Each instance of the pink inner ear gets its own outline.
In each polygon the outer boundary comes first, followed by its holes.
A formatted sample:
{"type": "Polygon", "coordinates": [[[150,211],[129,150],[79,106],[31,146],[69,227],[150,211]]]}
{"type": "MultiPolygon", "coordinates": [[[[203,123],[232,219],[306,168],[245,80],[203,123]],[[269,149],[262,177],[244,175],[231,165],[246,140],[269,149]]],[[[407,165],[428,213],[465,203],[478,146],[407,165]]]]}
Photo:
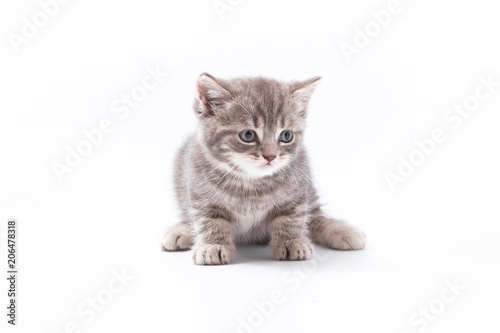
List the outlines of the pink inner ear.
{"type": "Polygon", "coordinates": [[[304,117],[307,115],[307,107],[310,99],[315,89],[321,78],[322,77],[315,77],[308,80],[296,83],[291,86],[292,96],[296,104],[298,109],[300,110],[299,114],[304,117]]]}
{"type": "Polygon", "coordinates": [[[199,98],[208,114],[213,115],[227,103],[231,96],[231,94],[224,88],[220,84],[214,77],[209,74],[205,73],[200,76],[198,83],[198,90],[199,98]]]}

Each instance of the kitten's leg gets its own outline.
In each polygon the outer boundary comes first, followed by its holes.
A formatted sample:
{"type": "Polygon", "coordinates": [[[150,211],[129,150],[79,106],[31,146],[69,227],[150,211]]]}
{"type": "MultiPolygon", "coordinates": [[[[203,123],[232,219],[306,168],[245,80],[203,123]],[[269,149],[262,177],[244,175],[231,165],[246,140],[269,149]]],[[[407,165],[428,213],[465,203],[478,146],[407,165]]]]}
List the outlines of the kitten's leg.
{"type": "Polygon", "coordinates": [[[356,250],[361,249],[365,246],[366,240],[366,235],[359,228],[350,225],[343,221],[325,217],[321,215],[313,215],[309,227],[310,236],[313,242],[326,247],[343,250],[356,250]]]}
{"type": "Polygon", "coordinates": [[[270,244],[274,257],[279,260],[305,260],[310,259],[313,252],[312,244],[307,235],[307,229],[305,221],[305,217],[298,218],[286,216],[278,216],[271,221],[271,239],[270,244]]]}
{"type": "Polygon", "coordinates": [[[197,234],[193,251],[193,260],[195,264],[202,265],[215,265],[228,264],[235,252],[235,247],[230,228],[230,222],[222,218],[202,218],[197,220],[195,225],[198,234],[197,234]]]}
{"type": "Polygon", "coordinates": [[[190,249],[193,242],[193,236],[191,228],[189,224],[184,222],[180,222],[168,228],[162,241],[162,251],[179,251],[186,250],[190,249]]]}

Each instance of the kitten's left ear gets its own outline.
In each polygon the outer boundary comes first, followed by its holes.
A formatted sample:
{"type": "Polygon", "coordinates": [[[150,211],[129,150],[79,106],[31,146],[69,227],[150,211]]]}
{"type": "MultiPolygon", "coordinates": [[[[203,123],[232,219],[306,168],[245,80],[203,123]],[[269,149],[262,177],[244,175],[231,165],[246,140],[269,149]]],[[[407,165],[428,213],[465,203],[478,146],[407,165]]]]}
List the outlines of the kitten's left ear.
{"type": "Polygon", "coordinates": [[[294,101],[297,109],[298,109],[301,116],[306,117],[307,115],[307,109],[309,101],[313,93],[321,78],[318,76],[304,81],[296,82],[292,83],[290,87],[291,93],[291,97],[294,101]]]}
{"type": "Polygon", "coordinates": [[[197,84],[197,89],[198,111],[202,114],[211,115],[215,115],[219,110],[223,108],[232,97],[230,93],[211,75],[207,73],[204,73],[199,76],[197,84]]]}

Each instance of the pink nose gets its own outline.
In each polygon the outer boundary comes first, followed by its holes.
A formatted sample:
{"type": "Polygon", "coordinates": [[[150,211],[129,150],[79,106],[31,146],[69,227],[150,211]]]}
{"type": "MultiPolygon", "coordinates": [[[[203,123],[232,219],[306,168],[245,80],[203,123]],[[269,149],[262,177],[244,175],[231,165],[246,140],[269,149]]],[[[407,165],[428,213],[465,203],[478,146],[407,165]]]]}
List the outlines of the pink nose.
{"type": "Polygon", "coordinates": [[[273,161],[276,157],[277,156],[271,155],[263,155],[264,159],[265,159],[269,162],[273,161]]]}

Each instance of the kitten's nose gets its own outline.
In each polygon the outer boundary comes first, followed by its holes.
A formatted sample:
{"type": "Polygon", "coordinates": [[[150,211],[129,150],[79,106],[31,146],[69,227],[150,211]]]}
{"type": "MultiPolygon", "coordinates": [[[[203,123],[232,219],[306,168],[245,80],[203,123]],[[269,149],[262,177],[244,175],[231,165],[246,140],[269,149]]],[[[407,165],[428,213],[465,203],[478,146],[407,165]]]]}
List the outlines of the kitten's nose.
{"type": "Polygon", "coordinates": [[[274,160],[277,156],[273,155],[263,155],[264,159],[266,159],[268,162],[269,163],[274,160]]]}

